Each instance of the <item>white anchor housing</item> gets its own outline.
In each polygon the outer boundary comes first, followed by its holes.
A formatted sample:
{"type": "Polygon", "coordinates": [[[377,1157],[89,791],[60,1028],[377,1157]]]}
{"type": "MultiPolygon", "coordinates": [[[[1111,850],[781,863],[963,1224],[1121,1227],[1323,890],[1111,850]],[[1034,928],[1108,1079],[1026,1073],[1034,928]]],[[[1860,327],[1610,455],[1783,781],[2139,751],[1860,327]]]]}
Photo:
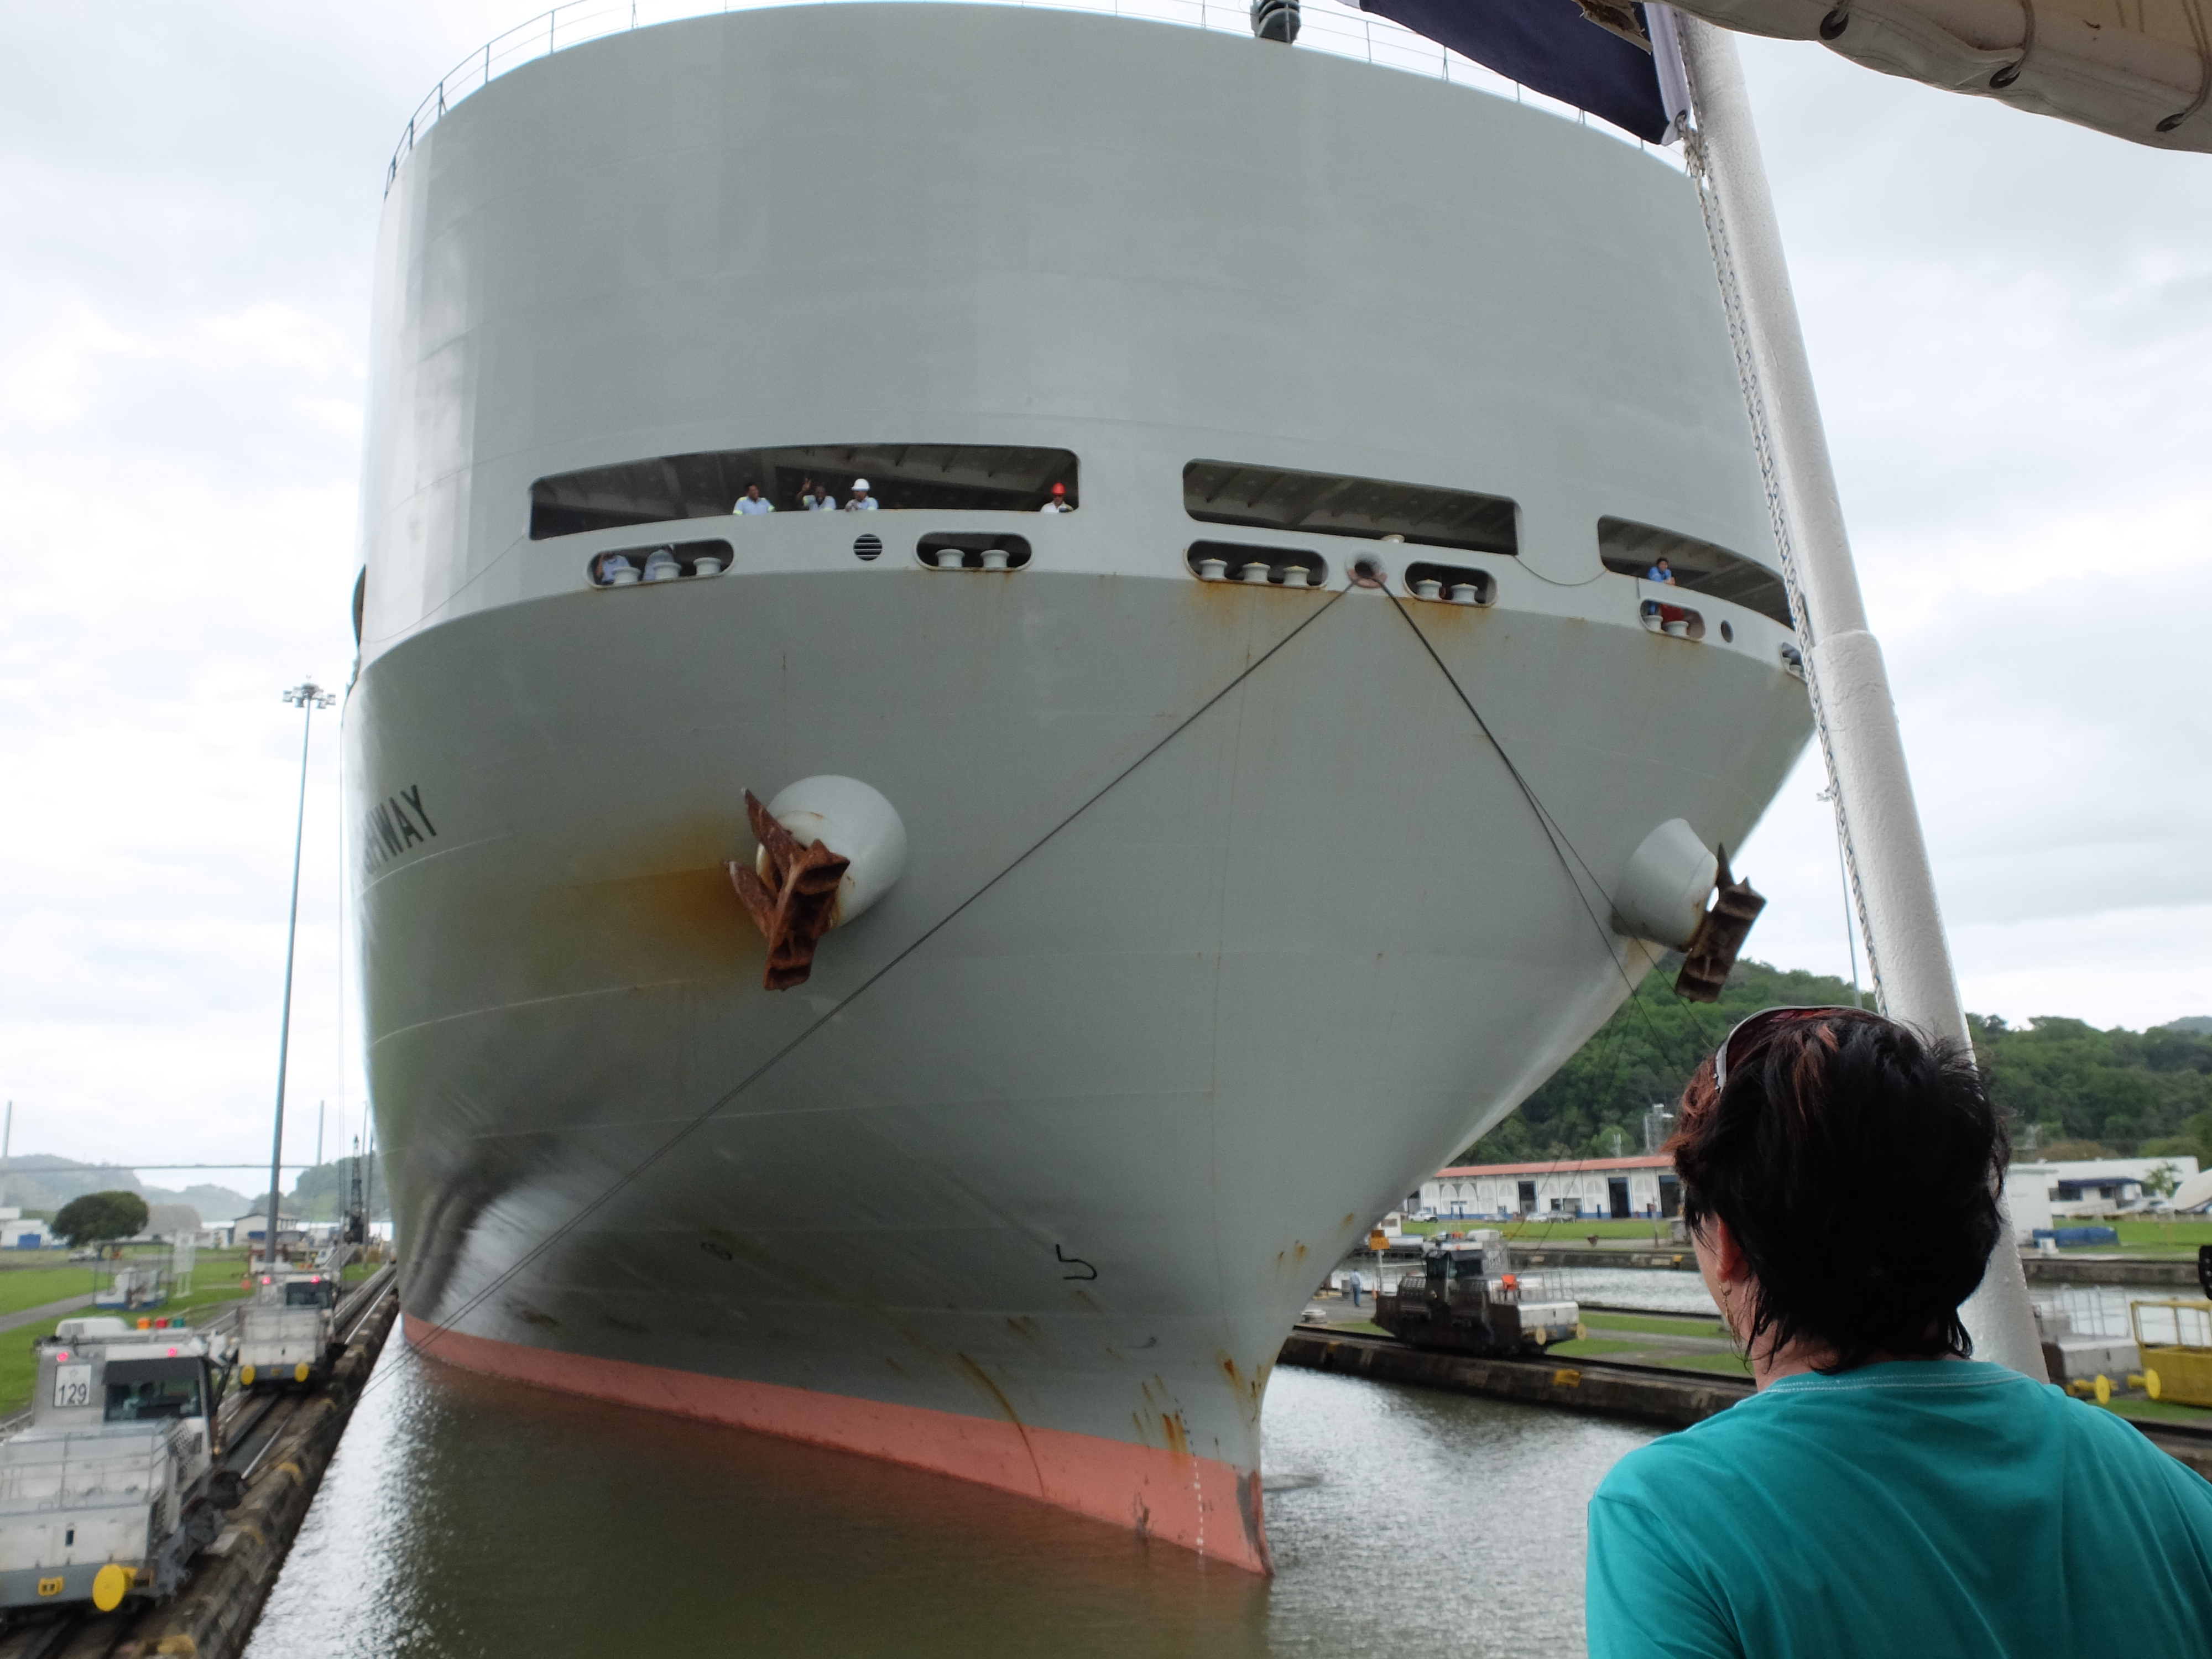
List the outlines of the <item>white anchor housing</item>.
{"type": "Polygon", "coordinates": [[[1686,948],[1698,928],[1719,876],[1718,860],[1686,820],[1677,817],[1661,823],[1645,837],[1631,856],[1613,895],[1615,931],[1674,948],[1686,948]]]}
{"type": "MultiPolygon", "coordinates": [[[[787,785],[769,804],[769,811],[804,846],[820,841],[850,862],[839,887],[830,925],[834,927],[854,920],[876,903],[899,879],[906,866],[907,838],[902,819],[885,796],[870,786],[850,777],[823,774],[787,785]]],[[[766,878],[765,850],[757,855],[757,870],[766,878]]]]}

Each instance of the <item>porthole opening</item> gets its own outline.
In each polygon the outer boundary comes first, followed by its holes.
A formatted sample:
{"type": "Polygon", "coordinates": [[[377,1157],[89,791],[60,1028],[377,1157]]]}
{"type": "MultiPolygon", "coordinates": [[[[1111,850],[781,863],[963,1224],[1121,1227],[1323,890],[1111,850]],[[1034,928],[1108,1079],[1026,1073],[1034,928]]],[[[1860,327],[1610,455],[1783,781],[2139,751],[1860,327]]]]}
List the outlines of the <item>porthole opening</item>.
{"type": "Polygon", "coordinates": [[[730,542],[716,539],[604,550],[592,556],[587,565],[587,577],[594,586],[611,587],[718,575],[729,568],[733,552],[730,542]]]}
{"type": "Polygon", "coordinates": [[[1723,619],[1719,625],[1719,632],[1723,641],[1733,643],[1735,634],[1732,623],[1723,619]]]}
{"type": "Polygon", "coordinates": [[[1480,568],[1417,561],[1407,567],[1405,578],[1406,592],[1419,599],[1470,606],[1486,606],[1496,599],[1496,583],[1490,573],[1480,568]]]}
{"type": "Polygon", "coordinates": [[[984,532],[935,532],[921,537],[917,543],[917,561],[927,568],[1003,571],[1024,568],[1030,562],[1031,551],[1027,539],[1019,536],[984,532]]]}
{"type": "Polygon", "coordinates": [[[1702,641],[1706,632],[1705,620],[1700,611],[1673,604],[1647,599],[1640,606],[1641,619],[1646,630],[1671,637],[1702,641]]]}
{"type": "Polygon", "coordinates": [[[1233,582],[1297,588],[1317,588],[1326,584],[1328,574],[1326,561],[1310,550],[1212,541],[1193,543],[1186,550],[1186,564],[1201,580],[1233,582]]]}

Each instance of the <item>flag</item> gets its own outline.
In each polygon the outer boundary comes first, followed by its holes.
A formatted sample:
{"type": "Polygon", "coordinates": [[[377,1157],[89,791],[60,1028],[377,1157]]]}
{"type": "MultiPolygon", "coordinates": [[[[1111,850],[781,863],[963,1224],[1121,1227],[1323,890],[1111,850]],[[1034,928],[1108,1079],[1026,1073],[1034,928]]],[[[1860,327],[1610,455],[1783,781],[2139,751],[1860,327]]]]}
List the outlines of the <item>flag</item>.
{"type": "Polygon", "coordinates": [[[1598,0],[1359,0],[1364,10],[1389,19],[1528,87],[1581,108],[1646,140],[1664,143],[1674,136],[1673,112],[1667,108],[1640,5],[1598,0]]]}

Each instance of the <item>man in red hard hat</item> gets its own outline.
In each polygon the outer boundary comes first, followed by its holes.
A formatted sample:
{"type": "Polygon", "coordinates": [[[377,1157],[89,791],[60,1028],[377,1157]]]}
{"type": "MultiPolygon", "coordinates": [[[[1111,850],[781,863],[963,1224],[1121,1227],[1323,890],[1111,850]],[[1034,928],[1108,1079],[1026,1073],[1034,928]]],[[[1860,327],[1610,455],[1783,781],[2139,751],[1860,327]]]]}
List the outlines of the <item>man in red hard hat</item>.
{"type": "Polygon", "coordinates": [[[1066,513],[1074,510],[1072,504],[1068,500],[1065,483],[1055,483],[1051,487],[1049,500],[1038,510],[1046,513],[1066,513]]]}

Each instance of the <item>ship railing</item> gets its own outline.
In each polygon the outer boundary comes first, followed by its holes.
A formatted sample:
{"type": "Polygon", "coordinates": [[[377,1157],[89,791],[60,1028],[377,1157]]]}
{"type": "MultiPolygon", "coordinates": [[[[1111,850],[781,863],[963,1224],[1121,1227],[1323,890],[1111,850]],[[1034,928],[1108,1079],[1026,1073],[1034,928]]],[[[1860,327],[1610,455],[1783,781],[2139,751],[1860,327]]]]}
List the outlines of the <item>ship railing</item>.
{"type": "MultiPolygon", "coordinates": [[[[431,127],[456,105],[506,72],[560,51],[640,27],[757,7],[685,3],[681,0],[568,0],[497,35],[452,66],[411,112],[388,163],[385,190],[389,193],[402,162],[431,127]]],[[[1543,108],[1649,149],[1639,138],[1589,117],[1573,105],[1536,93],[1394,22],[1334,0],[1304,0],[1298,46],[1433,78],[1543,108]]],[[[1071,11],[1191,27],[1251,39],[1249,5],[1225,0],[979,0],[982,3],[1071,11]]],[[[1680,170],[1679,150],[1653,150],[1680,170]]],[[[799,0],[803,3],[837,3],[840,0],[799,0]]]]}

